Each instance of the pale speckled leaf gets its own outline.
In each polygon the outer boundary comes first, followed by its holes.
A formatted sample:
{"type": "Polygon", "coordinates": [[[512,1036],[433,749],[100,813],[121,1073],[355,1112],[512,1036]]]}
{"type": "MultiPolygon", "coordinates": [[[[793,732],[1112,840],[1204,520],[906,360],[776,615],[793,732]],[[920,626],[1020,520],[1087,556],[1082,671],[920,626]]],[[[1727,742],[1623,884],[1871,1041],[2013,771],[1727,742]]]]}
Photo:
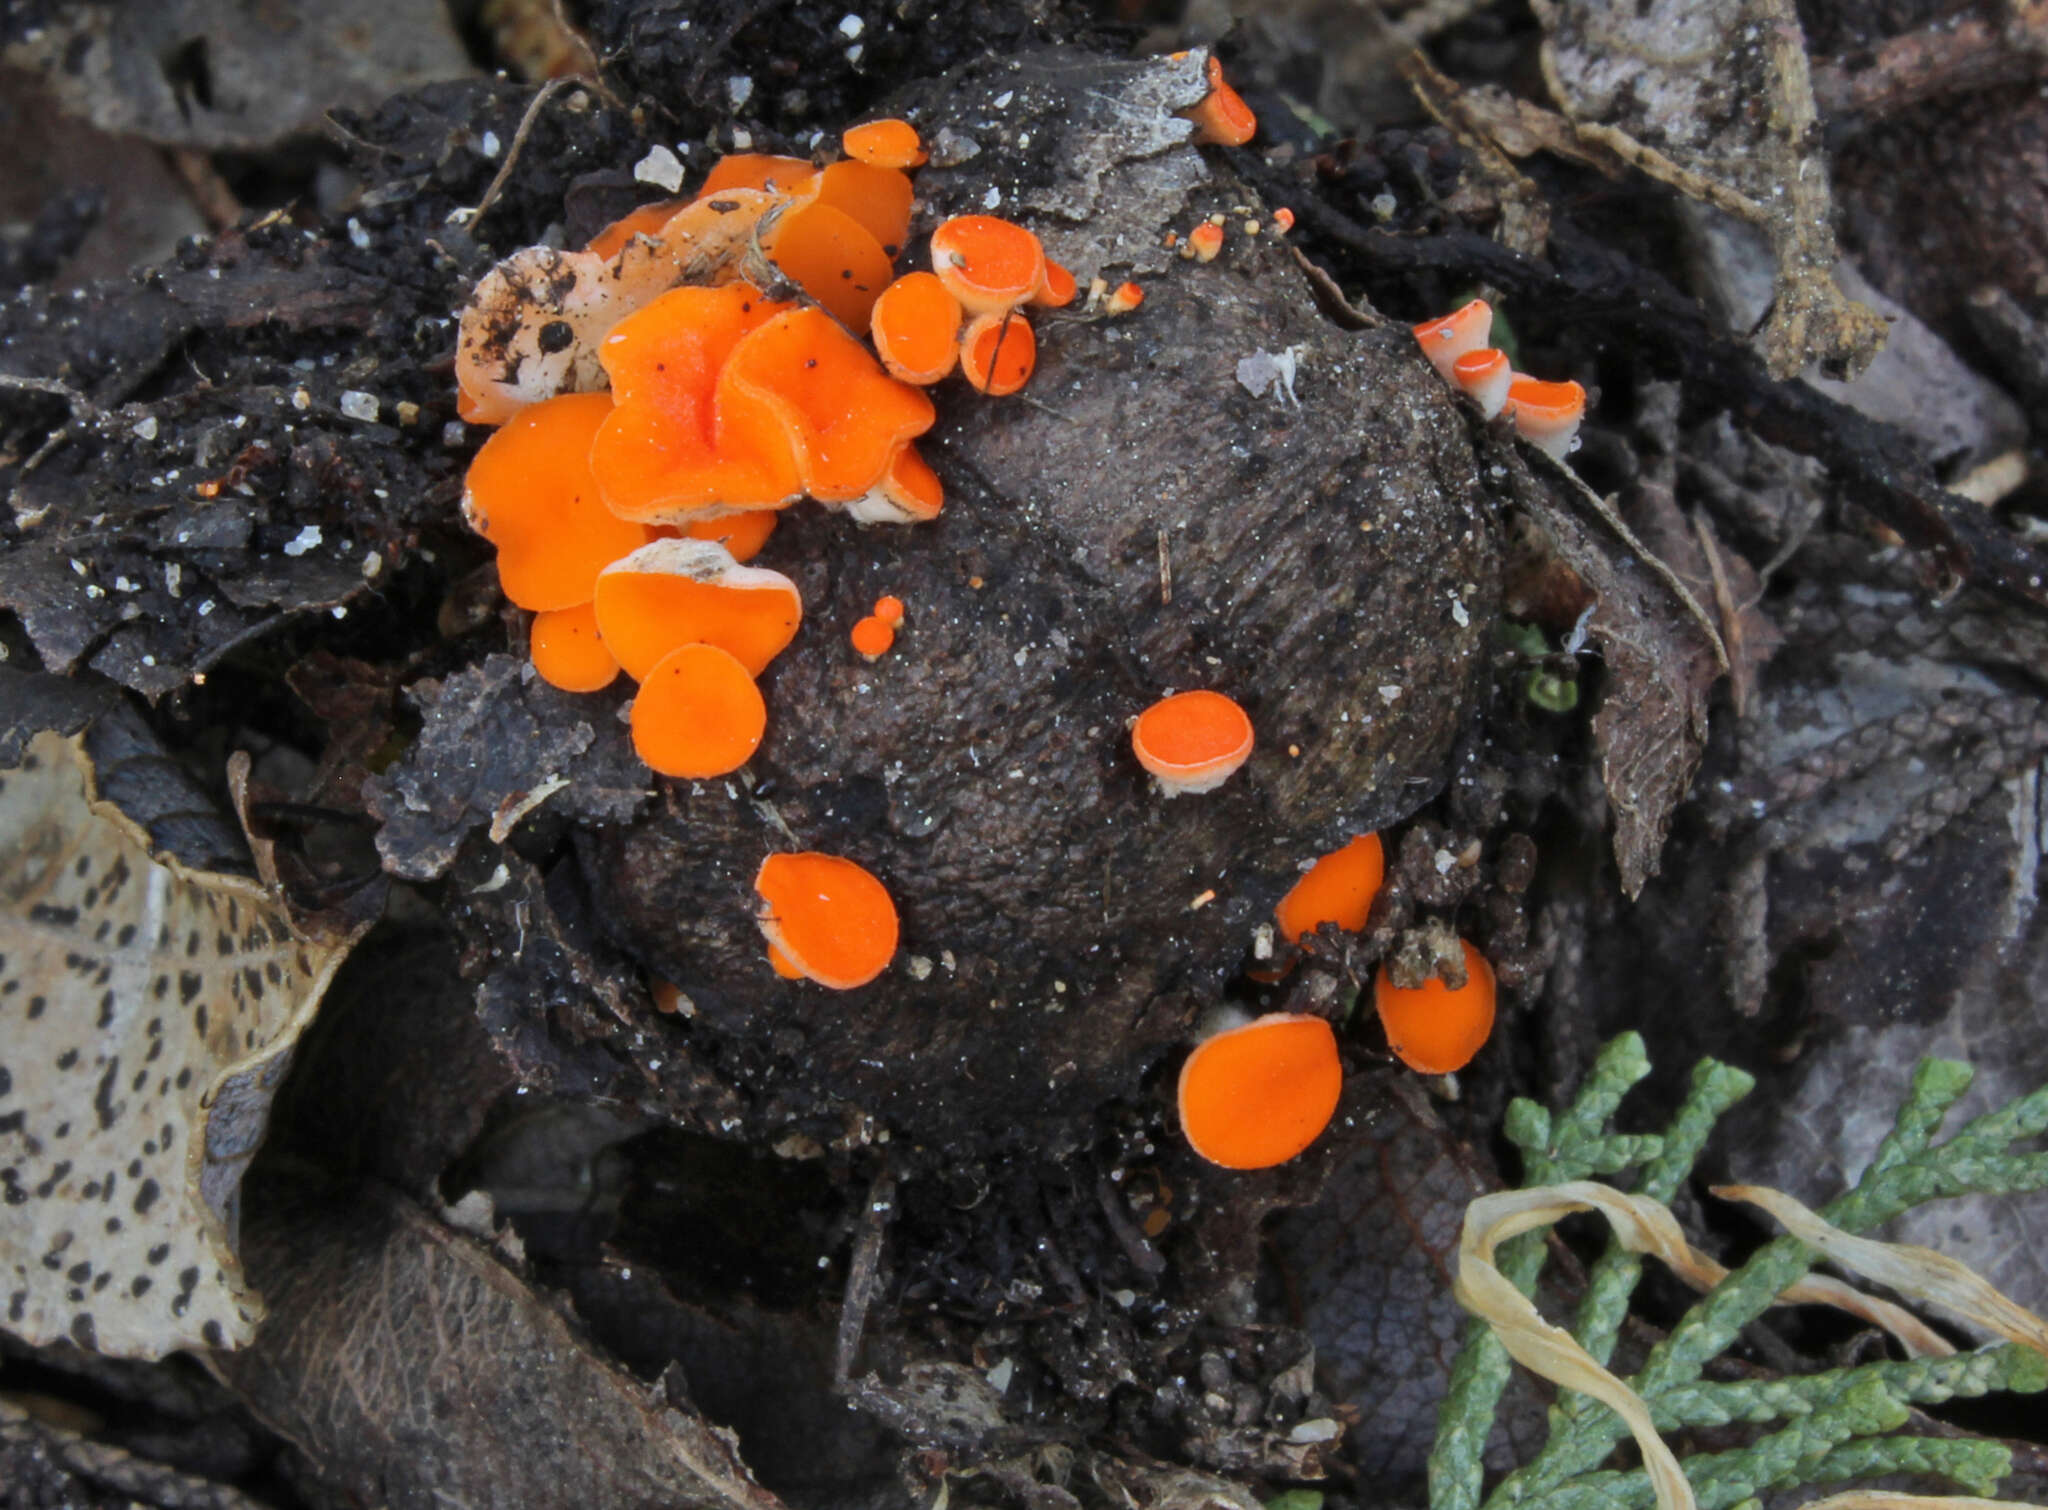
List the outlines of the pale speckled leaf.
{"type": "Polygon", "coordinates": [[[183,1347],[243,1345],[264,1313],[261,1297],[245,1282],[234,1248],[240,1176],[262,1135],[271,1095],[348,944],[302,939],[283,908],[248,878],[193,869],[153,849],[139,824],[99,796],[85,743],[47,730],[28,742],[17,765],[0,772],[0,1222],[0,1325],[36,1345],[63,1337],[110,1355],[154,1358],[183,1347]]]}

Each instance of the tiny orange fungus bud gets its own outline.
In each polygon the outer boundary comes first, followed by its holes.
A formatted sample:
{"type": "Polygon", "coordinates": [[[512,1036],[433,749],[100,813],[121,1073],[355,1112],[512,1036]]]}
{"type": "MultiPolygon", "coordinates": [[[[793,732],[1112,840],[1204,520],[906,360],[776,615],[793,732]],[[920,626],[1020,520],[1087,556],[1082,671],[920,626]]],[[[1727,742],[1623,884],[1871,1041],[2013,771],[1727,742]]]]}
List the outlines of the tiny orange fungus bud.
{"type": "Polygon", "coordinates": [[[1343,847],[1319,859],[1281,899],[1274,913],[1281,936],[1297,944],[1325,923],[1333,923],[1344,932],[1362,932],[1384,877],[1383,847],[1377,833],[1359,835],[1343,847]]]}
{"type": "Polygon", "coordinates": [[[1199,143],[1242,147],[1256,132],[1256,118],[1242,98],[1225,80],[1220,62],[1212,55],[1207,61],[1206,70],[1209,92],[1199,104],[1179,113],[1196,125],[1195,140],[1199,143]]]}
{"type": "Polygon", "coordinates": [[[1108,315],[1117,316],[1133,311],[1142,304],[1145,296],[1143,289],[1135,282],[1126,281],[1113,290],[1103,302],[1103,309],[1108,315]]]}
{"type": "Polygon", "coordinates": [[[1273,214],[1273,223],[1276,234],[1285,235],[1292,230],[1296,222],[1295,213],[1289,208],[1283,206],[1275,210],[1273,214]]]}
{"type": "Polygon", "coordinates": [[[712,644],[694,643],[680,646],[663,657],[644,678],[631,709],[631,731],[636,754],[656,772],[681,779],[705,779],[729,773],[745,764],[758,747],[766,728],[766,704],[748,669],[728,651],[712,644]]]}
{"type": "Polygon", "coordinates": [[[831,989],[851,989],[867,984],[881,974],[896,951],[900,931],[896,908],[882,882],[852,860],[813,852],[769,855],[758,870],[754,886],[764,905],[758,921],[779,974],[787,968],[831,989]]]}
{"type": "Polygon", "coordinates": [[[884,595],[876,600],[873,609],[873,615],[891,626],[900,626],[905,616],[905,605],[899,597],[892,595],[884,595]]]}
{"type": "Polygon", "coordinates": [[[1028,321],[1013,312],[977,316],[968,326],[961,341],[961,369],[969,384],[989,396],[1007,396],[1020,390],[1035,368],[1036,336],[1028,321]]]}
{"type": "Polygon", "coordinates": [[[927,160],[917,130],[905,120],[887,118],[850,127],[843,133],[842,144],[848,156],[862,163],[885,168],[902,169],[921,165],[927,160]]]}
{"type": "Polygon", "coordinates": [[[1394,986],[1383,964],[1375,981],[1375,1005],[1393,1051],[1407,1066],[1424,1074],[1447,1074],[1464,1067],[1487,1041],[1495,1018],[1495,980],[1489,963],[1469,942],[1461,940],[1467,971],[1467,984],[1455,990],[1434,976],[1413,990],[1394,986]]]}
{"type": "Polygon", "coordinates": [[[1485,300],[1475,299],[1450,314],[1415,325],[1412,329],[1425,354],[1446,381],[1454,381],[1453,368],[1458,358],[1487,346],[1491,331],[1492,310],[1485,300]]]}
{"type": "Polygon", "coordinates": [[[850,638],[853,648],[866,659],[872,661],[887,653],[893,646],[896,635],[895,626],[880,617],[871,615],[860,619],[853,627],[850,638]]]}
{"type": "Polygon", "coordinates": [[[1560,462],[1568,455],[1585,411],[1585,390],[1576,380],[1557,383],[1516,375],[1508,388],[1507,403],[1520,436],[1560,462]]]}
{"type": "Polygon", "coordinates": [[[1180,1070],[1177,1099],[1183,1134],[1197,1155],[1222,1167],[1241,1170],[1262,1169],[1286,1162],[1307,1149],[1329,1124],[1342,1090],[1342,1070],[1334,1034],[1328,1022],[1315,1016],[1275,1013],[1213,1035],[1196,1047],[1180,1070]]]}
{"type": "Polygon", "coordinates": [[[594,692],[612,683],[619,671],[619,664],[601,638],[591,603],[568,608],[539,612],[530,631],[530,657],[537,673],[550,684],[569,692],[594,692]]]}
{"type": "Polygon", "coordinates": [[[1133,750],[1141,765],[1153,775],[1163,796],[1206,793],[1220,786],[1245,762],[1253,749],[1254,735],[1250,719],[1235,701],[1220,693],[1198,689],[1164,698],[1140,714],[1131,730],[1133,750]]]}
{"type": "Polygon", "coordinates": [[[1453,381],[1479,404],[1485,417],[1489,419],[1500,413],[1507,401],[1513,374],[1508,358],[1499,349],[1486,348],[1460,356],[1453,365],[1453,381]]]}
{"type": "Polygon", "coordinates": [[[1221,227],[1205,221],[1190,232],[1188,238],[1188,255],[1195,260],[1205,263],[1212,262],[1220,253],[1224,244],[1224,233],[1221,227]]]}

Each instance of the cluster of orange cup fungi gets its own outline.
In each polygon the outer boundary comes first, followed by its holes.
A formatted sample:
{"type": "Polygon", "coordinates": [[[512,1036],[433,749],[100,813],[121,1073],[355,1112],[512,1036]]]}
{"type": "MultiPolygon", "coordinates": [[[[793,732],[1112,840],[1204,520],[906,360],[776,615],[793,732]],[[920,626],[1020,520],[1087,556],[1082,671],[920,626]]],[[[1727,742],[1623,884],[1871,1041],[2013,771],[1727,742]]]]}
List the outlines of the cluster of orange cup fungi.
{"type": "Polygon", "coordinates": [[[1560,462],[1570,453],[1586,406],[1585,390],[1577,381],[1547,382],[1514,371],[1505,353],[1489,346],[1493,314],[1488,302],[1476,298],[1454,312],[1411,327],[1423,351],[1442,376],[1475,400],[1488,420],[1507,410],[1520,436],[1560,462]]]}
{"type": "MultiPolygon", "coordinates": [[[[1258,1169],[1284,1162],[1303,1152],[1325,1128],[1338,1103],[1342,1076],[1335,1033],[1322,1017],[1275,1012],[1223,1028],[1202,1040],[1183,1064],[1177,1088],[1182,1130],[1197,1155],[1232,1169],[1258,1169]]],[[[1194,690],[1169,695],[1142,712],[1130,727],[1133,753],[1166,798],[1209,792],[1223,785],[1247,760],[1255,744],[1252,720],[1232,698],[1212,690],[1194,690]]],[[[1455,989],[1432,977],[1413,990],[1396,986],[1383,964],[1375,982],[1375,1004],[1392,1051],[1410,1068],[1433,1075],[1453,1072],[1469,1062],[1489,1036],[1494,1018],[1494,981],[1486,959],[1466,943],[1467,983],[1455,989]]],[[[1277,932],[1296,946],[1326,924],[1351,933],[1363,931],[1384,878],[1384,853],[1377,834],[1364,834],[1315,862],[1275,906],[1277,932]]]]}
{"type": "MultiPolygon", "coordinates": [[[[530,643],[537,673],[569,691],[598,691],[622,670],[641,685],[631,713],[635,750],[657,772],[686,779],[725,775],[750,759],[767,728],[757,677],[798,632],[803,608],[795,584],[780,572],[745,565],[771,534],[778,511],[806,497],[867,523],[929,521],[943,508],[943,485],[912,444],[936,418],[925,388],[958,369],[983,394],[1016,393],[1035,366],[1036,339],[1022,308],[1071,302],[1076,282],[1024,227],[984,214],[946,220],[931,237],[932,270],[894,274],[909,237],[914,192],[906,171],[925,160],[914,127],[888,119],[845,132],[845,158],[822,168],[800,159],[742,152],[721,159],[692,199],[645,206],[604,230],[582,252],[519,251],[484,278],[463,317],[456,369],[464,418],[499,426],[470,469],[463,506],[472,525],[495,544],[506,597],[537,614],[530,643]]],[[[890,598],[854,630],[854,648],[871,659],[888,650],[903,610],[890,598]]]]}

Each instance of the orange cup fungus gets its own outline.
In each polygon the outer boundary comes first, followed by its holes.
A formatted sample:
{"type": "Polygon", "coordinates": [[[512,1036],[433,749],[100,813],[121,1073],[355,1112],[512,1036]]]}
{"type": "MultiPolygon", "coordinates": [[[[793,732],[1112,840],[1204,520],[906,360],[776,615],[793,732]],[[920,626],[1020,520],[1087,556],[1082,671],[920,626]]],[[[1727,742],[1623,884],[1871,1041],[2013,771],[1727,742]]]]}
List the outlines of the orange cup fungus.
{"type": "Polygon", "coordinates": [[[1513,375],[1508,358],[1499,349],[1486,348],[1460,356],[1453,364],[1452,378],[1464,392],[1478,403],[1485,417],[1491,419],[1502,411],[1506,403],[1513,375]]]}
{"type": "Polygon", "coordinates": [[[629,240],[636,235],[657,236],[662,229],[685,205],[681,200],[662,200],[640,206],[602,229],[585,247],[586,251],[609,260],[623,250],[629,240]]]}
{"type": "Polygon", "coordinates": [[[550,684],[569,692],[595,692],[611,684],[621,667],[601,637],[592,605],[587,603],[564,609],[537,612],[530,631],[530,656],[536,672],[550,684]]]}
{"type": "Polygon", "coordinates": [[[1263,1169],[1286,1162],[1307,1149],[1329,1124],[1341,1094],[1342,1072],[1334,1033],[1326,1020],[1315,1016],[1275,1013],[1213,1035],[1196,1047],[1180,1070],[1177,1099],[1182,1130],[1194,1152],[1209,1162],[1235,1170],[1263,1169]]]}
{"type": "Polygon", "coordinates": [[[1182,255],[1202,263],[1213,262],[1223,249],[1224,241],[1224,229],[1211,221],[1203,221],[1189,233],[1182,255]]]}
{"type": "Polygon", "coordinates": [[[746,763],[761,743],[766,727],[765,703],[750,671],[728,651],[714,644],[690,643],[673,648],[646,672],[631,709],[631,730],[634,749],[644,763],[661,774],[683,779],[706,779],[730,773],[746,763]]]}
{"type": "Polygon", "coordinates": [[[722,192],[736,189],[788,194],[804,188],[818,173],[816,166],[806,159],[758,153],[735,153],[724,156],[713,167],[696,194],[697,201],[706,201],[722,192]]]}
{"type": "Polygon", "coordinates": [[[1585,390],[1577,381],[1547,382],[1518,374],[1508,387],[1507,403],[1519,435],[1560,463],[1569,454],[1585,411],[1585,390]]]}
{"type": "Polygon", "coordinates": [[[848,156],[856,161],[878,167],[900,169],[921,166],[927,159],[918,132],[909,122],[894,118],[884,118],[847,128],[842,135],[842,145],[848,156]]]}
{"type": "Polygon", "coordinates": [[[1375,981],[1375,1004],[1392,1051],[1410,1068],[1425,1074],[1448,1074],[1466,1066],[1487,1040],[1495,1018],[1495,980],[1489,963],[1471,943],[1461,940],[1467,972],[1466,985],[1453,989],[1434,976],[1413,990],[1396,987],[1382,964],[1375,981]]]}
{"type": "Polygon", "coordinates": [[[900,171],[851,161],[836,163],[822,170],[814,181],[799,193],[842,212],[862,225],[892,260],[901,253],[907,242],[913,204],[913,190],[909,178],[900,171]]]}
{"type": "Polygon", "coordinates": [[[520,411],[487,440],[472,463],[466,479],[463,508],[468,524],[497,548],[501,586],[506,596],[521,607],[536,610],[568,608],[591,601],[597,574],[606,564],[647,541],[646,529],[614,515],[604,504],[588,463],[593,438],[613,410],[608,394],[564,394],[520,411]]]}
{"type": "Polygon", "coordinates": [[[889,374],[901,381],[921,385],[935,384],[951,372],[959,358],[959,334],[964,314],[958,301],[934,273],[919,271],[895,279],[882,293],[872,312],[869,330],[875,348],[889,374]]]}
{"type": "Polygon", "coordinates": [[[684,523],[707,509],[779,507],[802,495],[802,483],[783,425],[759,406],[719,404],[720,378],[742,340],[789,307],[769,300],[749,284],[735,283],[717,287],[684,287],[673,290],[619,323],[605,339],[600,354],[617,404],[590,444],[590,468],[611,511],[629,520],[684,523]]]}
{"type": "Polygon", "coordinates": [[[1493,316],[1490,305],[1484,299],[1474,299],[1452,313],[1414,325],[1412,330],[1424,353],[1446,381],[1455,381],[1454,368],[1458,359],[1488,346],[1493,316]]]}
{"type": "Polygon", "coordinates": [[[872,610],[873,616],[894,627],[902,625],[905,615],[905,605],[899,596],[885,595],[876,600],[872,610]]]}
{"type": "Polygon", "coordinates": [[[1325,923],[1333,923],[1342,931],[1355,933],[1363,930],[1384,878],[1383,846],[1376,832],[1358,836],[1343,847],[1317,860],[1283,897],[1274,910],[1280,936],[1297,945],[1325,923]]]}
{"type": "Polygon", "coordinates": [[[865,495],[843,506],[846,513],[861,523],[920,523],[935,519],[943,507],[943,487],[938,476],[912,445],[906,443],[899,449],[882,478],[865,495]]]}
{"type": "Polygon", "coordinates": [[[896,636],[895,624],[877,615],[868,615],[857,621],[850,633],[850,641],[854,650],[866,659],[872,661],[887,653],[893,646],[896,636]]]}
{"type": "Polygon", "coordinates": [[[949,218],[932,234],[931,249],[932,267],[947,289],[970,315],[1000,314],[1033,297],[1045,282],[1046,266],[1042,249],[1035,234],[1006,220],[985,214],[949,218]]]}
{"type": "Polygon", "coordinates": [[[978,315],[969,323],[961,341],[960,363],[963,374],[972,387],[991,396],[1007,396],[1021,390],[1035,368],[1036,338],[1028,321],[1014,312],[978,315]]]}
{"type": "Polygon", "coordinates": [[[679,527],[660,526],[658,530],[673,529],[683,537],[713,542],[723,546],[736,562],[745,563],[757,555],[774,532],[779,514],[768,510],[748,510],[712,518],[699,519],[679,527]]]}
{"type": "Polygon", "coordinates": [[[1169,696],[1149,707],[1134,722],[1131,733],[1133,752],[1166,797],[1205,793],[1222,785],[1249,757],[1255,740],[1250,719],[1235,701],[1219,692],[1196,690],[1169,696]]]}
{"type": "Polygon", "coordinates": [[[854,861],[820,853],[770,854],[758,870],[754,886],[764,905],[757,921],[769,947],[771,964],[787,978],[802,977],[833,989],[853,989],[871,982],[884,971],[896,950],[900,930],[895,906],[882,882],[854,861]]]}
{"type": "Polygon", "coordinates": [[[766,568],[738,565],[720,545],[692,539],[661,539],[645,545],[606,567],[596,579],[595,617],[605,642],[629,676],[644,681],[656,663],[679,646],[696,642],[716,645],[738,659],[750,676],[758,676],[793,639],[802,620],[801,598],[794,583],[781,573],[766,568]]]}
{"type": "Polygon", "coordinates": [[[787,208],[761,233],[762,250],[777,269],[850,329],[866,333],[874,303],[893,276],[892,258],[872,232],[857,219],[829,203],[815,200],[787,208]]]}
{"type": "Polygon", "coordinates": [[[1048,257],[1045,262],[1045,273],[1039,289],[1028,302],[1035,307],[1052,308],[1063,308],[1072,303],[1078,292],[1077,282],[1072,273],[1060,264],[1048,257]]]}
{"type": "Polygon", "coordinates": [[[1225,80],[1220,62],[1212,54],[1207,61],[1205,70],[1210,92],[1198,104],[1179,113],[1196,126],[1195,139],[1200,144],[1241,146],[1250,141],[1256,130],[1256,118],[1243,99],[1225,80]]]}

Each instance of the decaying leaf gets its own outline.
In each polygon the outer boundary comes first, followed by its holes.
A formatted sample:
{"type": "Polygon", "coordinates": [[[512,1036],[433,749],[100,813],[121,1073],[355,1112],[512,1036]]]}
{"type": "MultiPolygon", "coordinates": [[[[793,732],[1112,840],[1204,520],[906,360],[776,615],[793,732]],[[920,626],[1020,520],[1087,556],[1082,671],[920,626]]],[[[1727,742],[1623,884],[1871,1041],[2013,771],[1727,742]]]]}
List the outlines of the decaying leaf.
{"type": "Polygon", "coordinates": [[[697,1415],[676,1368],[658,1386],[642,1384],[602,1357],[553,1308],[477,1244],[383,1187],[321,1188],[267,1184],[252,1212],[246,1244],[251,1274],[272,1293],[276,1310],[251,1349],[209,1358],[213,1367],[259,1414],[301,1446],[324,1476],[361,1500],[401,1510],[524,1502],[672,1510],[779,1510],[783,1502],[756,1483],[741,1460],[734,1437],[697,1415]]]}
{"type": "Polygon", "coordinates": [[[1791,0],[1653,0],[1628,7],[1599,0],[1540,0],[1534,7],[1548,34],[1541,54],[1547,85],[1580,141],[1680,190],[1762,227],[1771,242],[1778,269],[1774,304],[1760,339],[1772,375],[1789,380],[1816,359],[1832,373],[1853,377],[1884,344],[1886,325],[1876,311],[1847,297],[1832,279],[1836,253],[1827,165],[1816,145],[1819,131],[1803,36],[1791,0]]]}
{"type": "Polygon", "coordinates": [[[152,756],[46,730],[29,739],[0,778],[0,1199],[8,1209],[0,1228],[0,1325],[37,1345],[62,1337],[111,1355],[153,1358],[184,1347],[244,1345],[265,1309],[235,1256],[240,1180],[264,1133],[271,1097],[350,940],[302,937],[283,907],[251,878],[189,863],[163,842],[156,814],[191,795],[167,764],[145,773],[155,814],[132,815],[103,796],[152,756]]]}

